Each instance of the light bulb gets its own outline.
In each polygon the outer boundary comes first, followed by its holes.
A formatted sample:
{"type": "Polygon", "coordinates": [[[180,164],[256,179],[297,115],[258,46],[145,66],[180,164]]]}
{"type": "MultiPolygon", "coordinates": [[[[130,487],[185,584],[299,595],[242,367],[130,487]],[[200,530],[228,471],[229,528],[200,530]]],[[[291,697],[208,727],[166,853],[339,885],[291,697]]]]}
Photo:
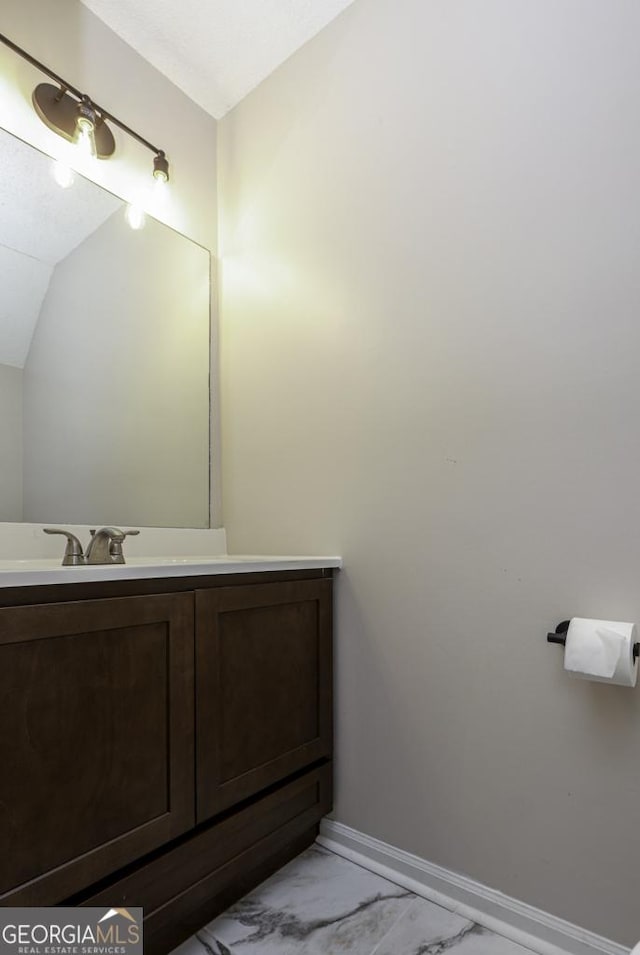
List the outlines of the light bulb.
{"type": "Polygon", "coordinates": [[[155,176],[154,174],[153,193],[154,199],[163,202],[166,198],[169,192],[168,181],[167,179],[161,176],[155,176]]]}
{"type": "Polygon", "coordinates": [[[92,159],[97,156],[97,152],[95,138],[96,118],[96,113],[91,102],[85,95],[78,104],[76,126],[74,137],[74,141],[82,155],[86,159],[92,159]]]}
{"type": "Polygon", "coordinates": [[[160,187],[167,184],[169,180],[169,164],[164,152],[160,151],[155,155],[153,163],[153,176],[156,184],[160,184],[160,187]]]}
{"type": "Polygon", "coordinates": [[[66,189],[73,185],[75,178],[73,171],[68,165],[60,160],[55,160],[52,169],[54,179],[59,186],[66,189]]]}
{"type": "Polygon", "coordinates": [[[141,206],[135,203],[129,203],[126,208],[126,218],[129,225],[133,230],[140,230],[144,227],[146,218],[145,213],[141,206]]]}
{"type": "Polygon", "coordinates": [[[79,120],[77,127],[75,142],[79,151],[85,159],[94,159],[97,154],[93,127],[84,123],[81,125],[79,120]]]}

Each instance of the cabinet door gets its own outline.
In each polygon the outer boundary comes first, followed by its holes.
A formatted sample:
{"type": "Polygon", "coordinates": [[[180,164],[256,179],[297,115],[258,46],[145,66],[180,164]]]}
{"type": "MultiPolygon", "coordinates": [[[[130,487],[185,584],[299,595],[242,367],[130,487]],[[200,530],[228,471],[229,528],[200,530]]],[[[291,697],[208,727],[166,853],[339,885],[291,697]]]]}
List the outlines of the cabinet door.
{"type": "Polygon", "coordinates": [[[106,599],[0,609],[0,904],[54,904],[188,829],[194,823],[193,734],[193,594],[177,594],[106,599]]]}
{"type": "Polygon", "coordinates": [[[238,586],[196,592],[196,720],[197,816],[199,822],[319,759],[332,755],[331,580],[319,579],[259,585],[238,586]]]}

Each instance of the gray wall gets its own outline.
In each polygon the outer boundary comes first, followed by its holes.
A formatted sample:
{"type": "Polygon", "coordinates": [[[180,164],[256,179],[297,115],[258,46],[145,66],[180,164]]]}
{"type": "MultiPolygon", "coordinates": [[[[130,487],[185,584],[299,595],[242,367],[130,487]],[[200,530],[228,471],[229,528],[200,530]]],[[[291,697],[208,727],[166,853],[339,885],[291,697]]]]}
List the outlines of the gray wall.
{"type": "Polygon", "coordinates": [[[640,189],[640,57],[640,5],[633,0],[359,0],[235,109],[220,125],[224,510],[231,551],[343,553],[337,605],[337,819],[628,945],[640,936],[637,891],[640,862],[634,833],[640,792],[640,692],[568,680],[562,670],[562,651],[545,644],[545,633],[568,615],[640,620],[640,376],[640,189]]]}
{"type": "Polygon", "coordinates": [[[22,382],[23,373],[21,369],[0,363],[0,521],[21,521],[23,502],[22,475],[23,463],[22,424],[23,411],[22,382]]]}
{"type": "Polygon", "coordinates": [[[24,372],[24,520],[36,522],[116,524],[120,525],[208,527],[209,505],[209,281],[208,255],[201,247],[150,219],[142,232],[129,229],[122,210],[115,213],[54,269],[33,338],[24,372]]]}

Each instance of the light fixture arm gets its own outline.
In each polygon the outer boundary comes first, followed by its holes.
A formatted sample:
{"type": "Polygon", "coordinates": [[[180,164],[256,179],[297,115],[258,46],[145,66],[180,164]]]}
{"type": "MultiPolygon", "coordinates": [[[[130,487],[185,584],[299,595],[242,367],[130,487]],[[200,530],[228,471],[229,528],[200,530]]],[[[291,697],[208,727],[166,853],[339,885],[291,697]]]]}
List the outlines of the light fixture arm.
{"type": "Polygon", "coordinates": [[[93,109],[99,116],[100,121],[108,120],[152,152],[157,157],[161,157],[166,162],[165,152],[143,137],[93,100],[57,74],[7,37],[0,33],[0,41],[6,46],[60,86],[62,94],[69,93],[80,102],[88,101],[93,109]]]}

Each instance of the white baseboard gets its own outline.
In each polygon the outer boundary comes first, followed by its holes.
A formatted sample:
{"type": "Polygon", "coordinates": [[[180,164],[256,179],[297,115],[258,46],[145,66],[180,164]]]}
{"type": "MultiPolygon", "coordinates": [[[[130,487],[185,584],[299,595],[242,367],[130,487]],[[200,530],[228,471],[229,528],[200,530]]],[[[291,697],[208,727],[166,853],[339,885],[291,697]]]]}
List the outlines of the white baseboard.
{"type": "Polygon", "coordinates": [[[325,819],[321,824],[318,843],[328,849],[418,895],[459,914],[542,955],[629,955],[629,949],[477,882],[420,858],[337,822],[325,819]]]}

